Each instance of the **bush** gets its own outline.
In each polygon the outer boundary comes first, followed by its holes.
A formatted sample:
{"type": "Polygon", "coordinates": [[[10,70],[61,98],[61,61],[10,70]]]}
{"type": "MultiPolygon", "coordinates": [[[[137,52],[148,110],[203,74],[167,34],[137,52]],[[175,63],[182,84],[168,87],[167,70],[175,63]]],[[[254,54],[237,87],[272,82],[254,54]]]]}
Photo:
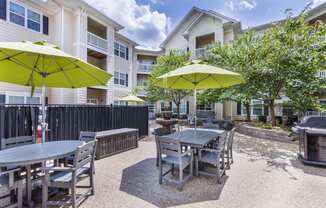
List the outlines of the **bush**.
{"type": "Polygon", "coordinates": [[[258,120],[259,122],[266,123],[267,121],[267,116],[263,115],[259,115],[261,116],[258,116],[258,120]]]}

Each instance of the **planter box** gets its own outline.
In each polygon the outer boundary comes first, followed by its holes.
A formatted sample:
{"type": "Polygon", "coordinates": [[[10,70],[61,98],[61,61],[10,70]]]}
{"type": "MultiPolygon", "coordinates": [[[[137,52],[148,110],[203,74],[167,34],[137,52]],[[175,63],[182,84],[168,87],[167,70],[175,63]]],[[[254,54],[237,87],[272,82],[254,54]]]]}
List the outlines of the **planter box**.
{"type": "Polygon", "coordinates": [[[247,124],[237,124],[236,126],[236,130],[238,133],[254,137],[259,138],[273,140],[283,142],[292,142],[290,137],[288,136],[289,134],[290,133],[281,129],[265,129],[251,126],[247,124]]]}
{"type": "Polygon", "coordinates": [[[97,132],[96,135],[96,139],[98,140],[96,154],[96,159],[100,159],[116,154],[138,147],[138,140],[139,136],[138,131],[137,129],[125,128],[120,128],[122,129],[117,129],[105,131],[97,132]]]}

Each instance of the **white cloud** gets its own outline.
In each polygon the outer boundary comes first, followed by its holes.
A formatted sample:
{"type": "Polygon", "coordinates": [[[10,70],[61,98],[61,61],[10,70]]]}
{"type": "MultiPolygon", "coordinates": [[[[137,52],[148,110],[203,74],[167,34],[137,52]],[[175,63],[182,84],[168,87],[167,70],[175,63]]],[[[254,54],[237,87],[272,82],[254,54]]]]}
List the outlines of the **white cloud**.
{"type": "Polygon", "coordinates": [[[251,10],[257,6],[257,4],[256,0],[227,0],[225,3],[228,8],[232,11],[237,10],[251,10]]]}
{"type": "Polygon", "coordinates": [[[321,4],[326,2],[326,0],[311,0],[312,6],[313,7],[315,7],[321,4]]]}
{"type": "Polygon", "coordinates": [[[96,0],[86,0],[88,3],[101,11],[125,27],[122,32],[123,34],[139,43],[139,44],[152,47],[158,47],[161,42],[165,39],[169,28],[171,24],[169,17],[166,16],[166,14],[155,11],[148,5],[140,5],[134,0],[104,0],[100,1],[96,0]]]}

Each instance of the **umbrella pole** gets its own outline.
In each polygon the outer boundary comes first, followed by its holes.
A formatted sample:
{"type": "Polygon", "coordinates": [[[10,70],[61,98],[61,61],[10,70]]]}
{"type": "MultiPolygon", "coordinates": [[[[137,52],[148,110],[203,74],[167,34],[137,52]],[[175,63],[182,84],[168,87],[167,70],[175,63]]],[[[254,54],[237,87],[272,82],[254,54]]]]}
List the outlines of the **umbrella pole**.
{"type": "Polygon", "coordinates": [[[196,134],[197,126],[197,111],[196,113],[197,109],[197,90],[198,89],[194,88],[194,121],[195,119],[194,124],[195,128],[195,132],[196,134]]]}
{"type": "Polygon", "coordinates": [[[45,92],[44,77],[42,81],[43,82],[42,87],[42,93],[41,91],[42,95],[41,94],[42,98],[41,96],[42,107],[42,121],[41,125],[42,131],[42,143],[45,143],[46,132],[45,119],[45,92]]]}

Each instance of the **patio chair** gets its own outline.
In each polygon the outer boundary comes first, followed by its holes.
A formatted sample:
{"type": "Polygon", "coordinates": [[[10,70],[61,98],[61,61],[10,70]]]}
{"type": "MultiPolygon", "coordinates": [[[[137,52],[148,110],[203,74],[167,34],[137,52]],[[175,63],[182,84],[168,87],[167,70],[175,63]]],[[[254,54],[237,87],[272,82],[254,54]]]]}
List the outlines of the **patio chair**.
{"type": "Polygon", "coordinates": [[[12,169],[12,170],[0,172],[0,207],[3,208],[22,208],[23,192],[23,182],[21,179],[17,180],[14,180],[14,174],[15,172],[21,170],[19,169],[12,169]],[[13,196],[17,197],[15,198],[17,199],[13,199],[13,196]]]}
{"type": "MultiPolygon", "coordinates": [[[[195,161],[198,163],[203,163],[206,164],[213,165],[215,170],[210,172],[202,170],[196,170],[197,173],[204,175],[212,176],[216,176],[217,177],[217,181],[220,185],[221,183],[221,178],[225,173],[225,154],[224,156],[225,150],[225,146],[227,133],[226,132],[219,136],[218,143],[215,143],[210,146],[199,150],[198,155],[198,159],[195,161]]],[[[196,167],[200,166],[197,164],[196,167]]]]}
{"type": "Polygon", "coordinates": [[[192,149],[189,149],[183,152],[182,150],[182,146],[180,142],[163,136],[158,138],[159,154],[159,184],[162,184],[163,178],[165,176],[169,173],[173,173],[174,167],[174,166],[178,166],[179,168],[179,179],[177,180],[170,178],[172,179],[170,179],[166,177],[165,180],[175,183],[178,185],[178,190],[182,190],[185,183],[188,180],[192,177],[193,173],[193,153],[192,149]],[[170,164],[172,168],[165,172],[163,172],[163,163],[166,164],[170,164]],[[184,177],[184,171],[188,166],[190,167],[190,171],[188,175],[184,177]]]}
{"type": "Polygon", "coordinates": [[[25,145],[31,144],[35,143],[35,139],[34,136],[20,136],[18,137],[6,138],[2,138],[1,141],[1,150],[2,150],[6,149],[20,146],[25,145]]]}
{"type": "Polygon", "coordinates": [[[157,154],[155,155],[157,155],[156,160],[156,165],[158,168],[159,164],[159,149],[158,138],[161,136],[167,135],[171,133],[168,129],[164,128],[157,128],[155,129],[154,130],[153,135],[155,136],[156,150],[157,154]]]}
{"type": "Polygon", "coordinates": [[[94,161],[96,144],[96,140],[87,143],[77,148],[74,155],[74,161],[72,167],[52,167],[44,168],[44,176],[42,182],[43,187],[42,190],[42,207],[45,208],[49,205],[52,206],[71,206],[74,208],[78,206],[86,197],[90,195],[94,195],[94,161]],[[70,200],[68,201],[48,201],[48,188],[57,188],[70,189],[71,193],[70,200]],[[79,182],[89,177],[90,182],[90,186],[76,186],[79,182]],[[77,188],[83,188],[87,190],[77,196],[77,188]]]}
{"type": "Polygon", "coordinates": [[[233,128],[229,133],[228,131],[227,140],[227,146],[225,152],[225,156],[227,160],[226,162],[227,166],[227,169],[230,169],[230,167],[233,162],[233,140],[235,132],[235,128],[233,128]]]}

